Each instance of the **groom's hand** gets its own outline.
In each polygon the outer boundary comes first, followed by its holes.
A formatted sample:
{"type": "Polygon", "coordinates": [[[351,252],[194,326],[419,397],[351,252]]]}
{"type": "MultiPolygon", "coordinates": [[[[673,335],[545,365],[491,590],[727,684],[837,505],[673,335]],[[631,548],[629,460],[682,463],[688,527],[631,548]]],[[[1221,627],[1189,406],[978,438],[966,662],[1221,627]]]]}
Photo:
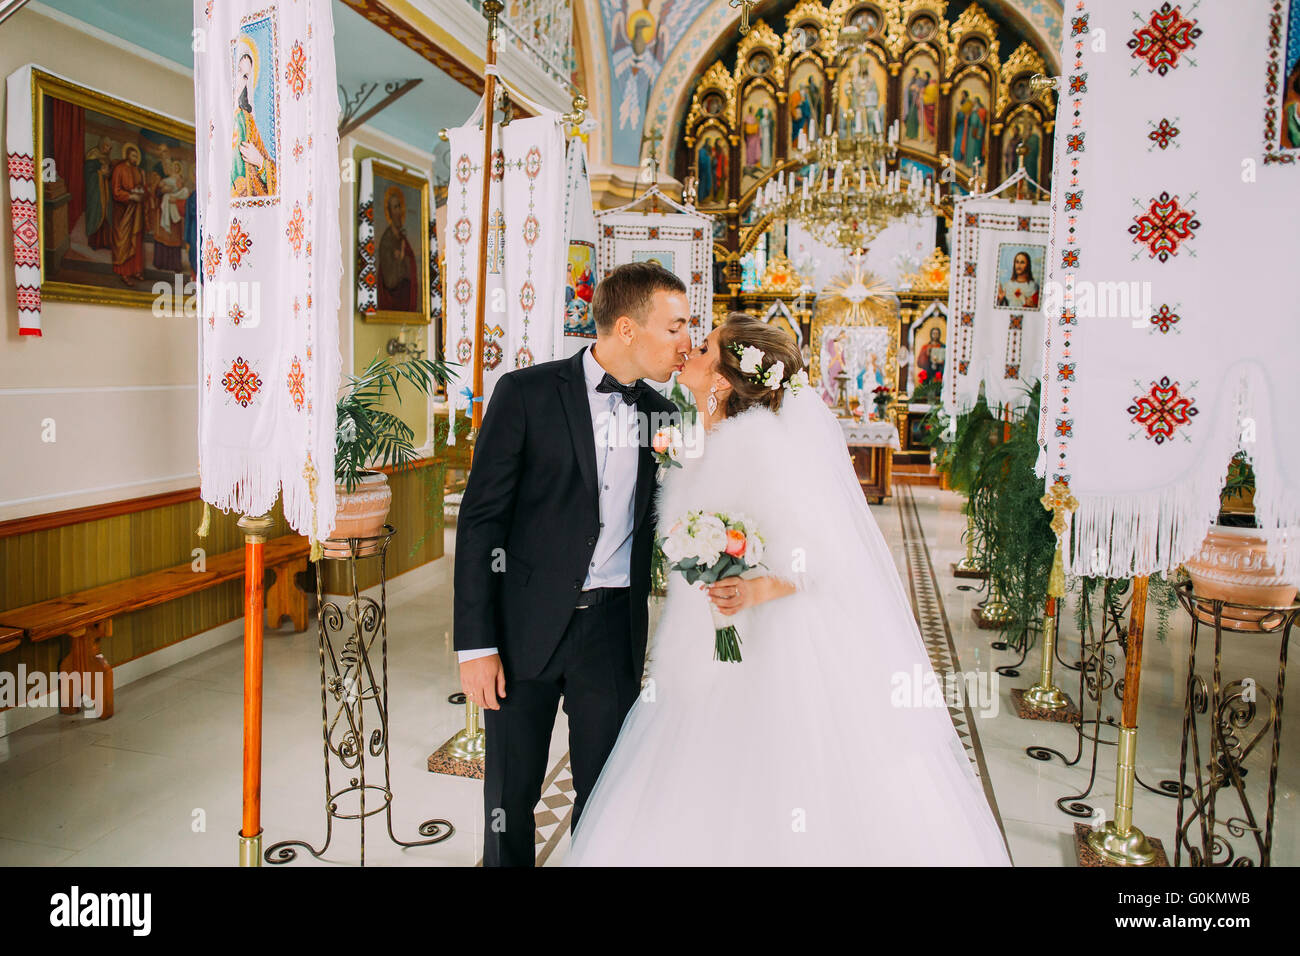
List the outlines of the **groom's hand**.
{"type": "Polygon", "coordinates": [[[498,698],[506,697],[504,669],[499,654],[493,654],[464,662],[459,665],[462,689],[468,701],[488,709],[500,709],[498,698]]]}

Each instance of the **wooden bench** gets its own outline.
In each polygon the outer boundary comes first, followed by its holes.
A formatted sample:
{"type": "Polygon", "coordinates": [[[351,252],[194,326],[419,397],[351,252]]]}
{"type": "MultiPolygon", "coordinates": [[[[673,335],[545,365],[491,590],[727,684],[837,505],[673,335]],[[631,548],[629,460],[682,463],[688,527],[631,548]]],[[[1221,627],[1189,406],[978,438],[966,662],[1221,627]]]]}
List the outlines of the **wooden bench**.
{"type": "MultiPolygon", "coordinates": [[[[204,571],[197,571],[188,563],[13,609],[0,611],[0,652],[15,648],[21,639],[38,642],[65,635],[71,638],[71,648],[60,662],[60,674],[103,674],[103,698],[100,702],[102,720],[113,715],[113,673],[100,651],[100,641],[112,634],[112,620],[124,614],[194,594],[224,582],[243,578],[245,550],[241,548],[207,558],[204,571]]],[[[310,547],[306,537],[287,535],[267,541],[263,549],[264,569],[275,577],[266,587],[265,627],[277,627],[284,616],[291,617],[295,632],[307,629],[307,594],[295,585],[293,572],[305,570],[310,547]]],[[[63,713],[78,713],[82,702],[66,699],[67,683],[60,680],[60,708],[63,713]]],[[[87,694],[95,698],[93,683],[87,694]]]]}

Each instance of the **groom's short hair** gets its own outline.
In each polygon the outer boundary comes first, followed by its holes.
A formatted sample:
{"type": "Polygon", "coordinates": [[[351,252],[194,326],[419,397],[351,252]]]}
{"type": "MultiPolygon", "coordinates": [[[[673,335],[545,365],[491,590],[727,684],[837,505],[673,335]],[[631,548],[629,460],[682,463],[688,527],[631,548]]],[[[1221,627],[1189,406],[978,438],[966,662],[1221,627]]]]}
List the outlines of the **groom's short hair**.
{"type": "Polygon", "coordinates": [[[684,294],[688,291],[683,281],[656,261],[630,262],[616,267],[596,287],[591,304],[591,311],[598,333],[609,333],[620,316],[627,315],[639,324],[644,324],[655,292],[660,290],[684,294]]]}

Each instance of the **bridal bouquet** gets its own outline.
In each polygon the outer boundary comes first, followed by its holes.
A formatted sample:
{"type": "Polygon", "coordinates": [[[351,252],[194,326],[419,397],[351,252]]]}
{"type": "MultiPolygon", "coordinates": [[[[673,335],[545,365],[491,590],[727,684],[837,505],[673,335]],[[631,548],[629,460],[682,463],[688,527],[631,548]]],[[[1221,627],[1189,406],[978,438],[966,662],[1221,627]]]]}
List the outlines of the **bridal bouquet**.
{"type": "MultiPolygon", "coordinates": [[[[680,572],[691,585],[700,582],[711,584],[726,577],[743,576],[759,567],[763,553],[763,540],[751,520],[740,514],[732,515],[716,512],[692,511],[677,521],[659,543],[664,553],[668,569],[680,572]]],[[[728,618],[711,605],[715,629],[715,660],[726,662],[741,662],[740,639],[736,628],[728,618]]]]}

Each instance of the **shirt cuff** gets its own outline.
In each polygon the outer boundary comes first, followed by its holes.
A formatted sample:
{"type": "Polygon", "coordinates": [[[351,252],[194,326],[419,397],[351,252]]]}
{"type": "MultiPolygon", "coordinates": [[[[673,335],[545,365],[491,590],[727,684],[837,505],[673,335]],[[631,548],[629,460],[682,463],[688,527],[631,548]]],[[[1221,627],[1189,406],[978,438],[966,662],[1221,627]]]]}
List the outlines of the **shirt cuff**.
{"type": "Polygon", "coordinates": [[[487,656],[493,655],[498,653],[498,649],[494,647],[463,650],[457,651],[458,658],[458,662],[461,663],[487,656]]]}

